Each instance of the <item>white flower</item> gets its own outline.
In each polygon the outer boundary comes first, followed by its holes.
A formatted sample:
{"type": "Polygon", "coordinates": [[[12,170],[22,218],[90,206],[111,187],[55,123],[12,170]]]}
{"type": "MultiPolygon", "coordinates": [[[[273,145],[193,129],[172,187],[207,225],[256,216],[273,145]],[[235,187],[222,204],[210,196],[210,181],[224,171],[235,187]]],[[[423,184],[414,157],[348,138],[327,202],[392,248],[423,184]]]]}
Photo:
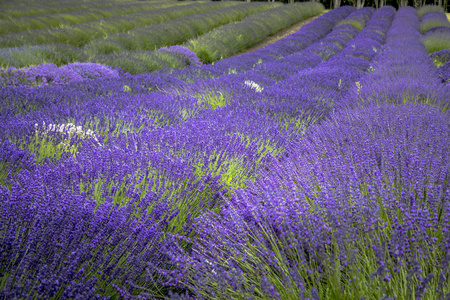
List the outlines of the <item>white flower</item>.
{"type": "Polygon", "coordinates": [[[255,82],[250,80],[247,80],[243,82],[252,89],[253,89],[257,92],[260,92],[264,89],[255,82]]]}
{"type": "MultiPolygon", "coordinates": [[[[212,268],[211,273],[214,273],[212,274],[217,275],[217,272],[213,269],[212,268]]],[[[212,263],[210,262],[206,259],[205,260],[208,264],[212,266],[212,263]]]]}
{"type": "Polygon", "coordinates": [[[39,126],[36,122],[35,126],[35,133],[37,134],[41,134],[45,135],[50,132],[60,133],[63,134],[67,133],[70,135],[68,136],[76,135],[83,139],[90,137],[94,139],[97,143],[98,145],[102,145],[101,144],[98,140],[93,130],[88,129],[87,131],[83,130],[82,126],[77,126],[72,123],[57,125],[59,124],[51,124],[47,125],[43,121],[42,130],[39,130],[39,126]]]}

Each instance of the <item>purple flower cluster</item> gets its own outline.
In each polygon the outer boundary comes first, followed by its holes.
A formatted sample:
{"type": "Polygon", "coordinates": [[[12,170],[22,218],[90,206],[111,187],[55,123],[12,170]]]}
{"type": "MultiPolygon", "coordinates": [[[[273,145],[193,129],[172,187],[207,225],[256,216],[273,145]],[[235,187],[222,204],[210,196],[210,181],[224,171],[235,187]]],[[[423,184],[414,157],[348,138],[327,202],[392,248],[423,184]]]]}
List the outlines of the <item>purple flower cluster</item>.
{"type": "MultiPolygon", "coordinates": [[[[161,248],[162,229],[167,225],[167,204],[156,202],[156,196],[150,193],[143,200],[130,194],[130,201],[122,207],[107,200],[105,204],[97,204],[86,196],[71,190],[75,181],[79,183],[84,170],[70,163],[56,168],[49,166],[36,167],[31,172],[25,168],[15,175],[9,175],[9,189],[5,186],[0,187],[1,234],[2,240],[0,262],[2,266],[1,278],[4,284],[0,292],[0,297],[10,299],[23,298],[32,295],[39,298],[80,299],[108,299],[114,289],[114,285],[125,285],[129,282],[145,282],[145,269],[150,262],[160,262],[162,254],[157,250],[161,248]],[[150,204],[155,207],[150,214],[142,213],[150,204]]],[[[12,158],[21,156],[21,150],[16,148],[12,154],[12,158]]],[[[20,163],[24,164],[27,157],[23,157],[20,163]]]]}
{"type": "Polygon", "coordinates": [[[0,69],[0,79],[2,83],[2,86],[35,86],[58,85],[77,82],[81,82],[86,79],[105,78],[113,79],[119,77],[119,72],[103,65],[92,63],[72,63],[59,67],[51,63],[49,64],[42,64],[37,66],[20,69],[16,69],[12,67],[5,69],[0,69]]]}

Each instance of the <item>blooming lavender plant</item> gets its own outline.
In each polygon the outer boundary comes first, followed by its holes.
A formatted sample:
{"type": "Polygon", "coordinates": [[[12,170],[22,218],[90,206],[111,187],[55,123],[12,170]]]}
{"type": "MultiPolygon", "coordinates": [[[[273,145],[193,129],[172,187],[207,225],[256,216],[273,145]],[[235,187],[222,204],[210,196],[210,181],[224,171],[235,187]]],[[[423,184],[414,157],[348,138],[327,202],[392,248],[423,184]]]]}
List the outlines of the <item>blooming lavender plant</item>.
{"type": "Polygon", "coordinates": [[[78,62],[76,63],[71,63],[60,67],[60,70],[64,70],[67,69],[73,71],[77,73],[84,79],[94,79],[98,78],[105,79],[119,79],[119,72],[109,67],[103,65],[92,63],[82,63],[78,62]]]}
{"type": "Polygon", "coordinates": [[[92,79],[96,78],[103,79],[115,79],[119,78],[119,72],[107,66],[93,63],[70,63],[70,64],[59,67],[53,64],[42,64],[38,66],[28,67],[21,69],[16,69],[12,67],[5,69],[1,69],[0,77],[3,82],[3,86],[29,86],[33,87],[38,86],[57,85],[80,82],[86,79],[92,79]]]}
{"type": "Polygon", "coordinates": [[[197,57],[194,52],[185,47],[179,46],[171,46],[169,47],[165,47],[158,49],[158,53],[169,53],[178,56],[184,61],[186,66],[197,66],[202,65],[200,61],[197,57]]]}

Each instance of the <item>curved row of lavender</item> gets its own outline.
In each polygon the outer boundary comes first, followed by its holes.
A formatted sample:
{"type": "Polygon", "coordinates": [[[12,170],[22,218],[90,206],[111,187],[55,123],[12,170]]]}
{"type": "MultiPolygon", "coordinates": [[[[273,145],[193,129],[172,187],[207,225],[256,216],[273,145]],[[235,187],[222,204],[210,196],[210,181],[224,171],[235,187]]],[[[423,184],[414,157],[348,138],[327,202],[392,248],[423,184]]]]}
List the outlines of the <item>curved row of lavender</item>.
{"type": "Polygon", "coordinates": [[[344,6],[319,17],[292,36],[260,50],[261,57],[246,55],[216,63],[182,70],[134,76],[120,73],[116,77],[85,80],[68,84],[27,88],[21,86],[1,88],[0,135],[0,188],[1,296],[11,298],[102,299],[166,297],[196,299],[299,299],[445,298],[449,291],[450,230],[449,219],[449,118],[442,111],[448,106],[448,90],[421,41],[418,16],[413,8],[356,9],[344,6]],[[385,86],[390,84],[401,91],[393,93],[385,86]],[[423,84],[417,81],[419,75],[426,77],[423,84]]]}

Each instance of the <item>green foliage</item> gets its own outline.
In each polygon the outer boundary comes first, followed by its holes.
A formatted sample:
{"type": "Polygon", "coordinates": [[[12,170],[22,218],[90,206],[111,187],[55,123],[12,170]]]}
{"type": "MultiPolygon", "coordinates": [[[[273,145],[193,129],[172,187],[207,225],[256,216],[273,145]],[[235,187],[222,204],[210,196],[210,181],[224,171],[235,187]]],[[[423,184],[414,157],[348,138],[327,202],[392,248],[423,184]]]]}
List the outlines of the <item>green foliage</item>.
{"type": "Polygon", "coordinates": [[[446,49],[450,49],[450,34],[442,35],[444,34],[428,34],[430,35],[426,35],[423,39],[423,41],[428,52],[431,53],[446,49]]]}
{"type": "Polygon", "coordinates": [[[60,44],[45,44],[47,45],[33,46],[26,46],[0,49],[0,67],[5,68],[12,66],[19,68],[36,65],[43,63],[53,63],[59,66],[78,61],[85,61],[87,58],[81,50],[73,46],[60,44]]]}

